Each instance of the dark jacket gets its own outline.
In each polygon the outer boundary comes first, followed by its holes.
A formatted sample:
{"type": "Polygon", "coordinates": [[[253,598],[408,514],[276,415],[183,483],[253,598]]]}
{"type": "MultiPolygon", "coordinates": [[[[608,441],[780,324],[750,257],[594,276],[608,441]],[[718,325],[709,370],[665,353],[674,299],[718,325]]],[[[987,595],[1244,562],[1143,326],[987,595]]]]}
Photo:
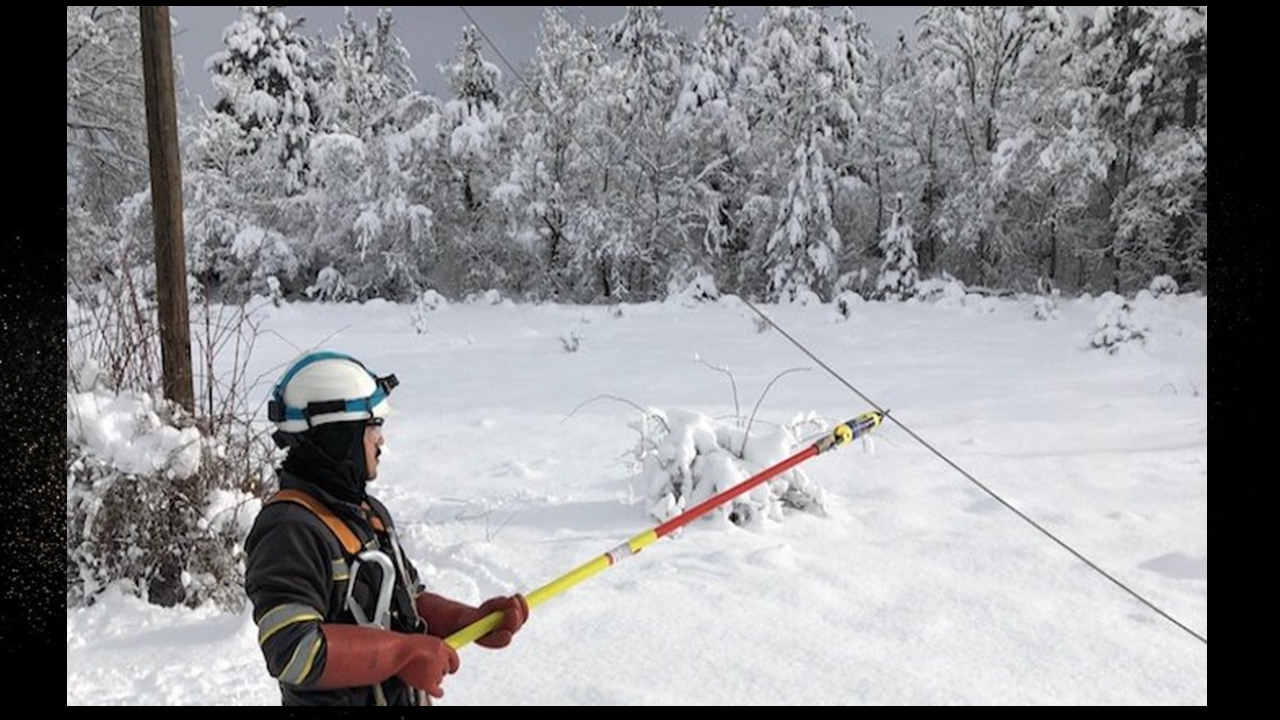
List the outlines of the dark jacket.
{"type": "MultiPolygon", "coordinates": [[[[279,681],[284,705],[374,705],[373,687],[320,690],[308,689],[322,674],[328,654],[320,623],[356,623],[345,604],[350,564],[344,548],[323,520],[305,507],[292,502],[276,502],[264,506],[246,540],[246,589],[259,630],[259,642],[269,673],[279,681]]],[[[280,477],[281,489],[298,489],[309,493],[345,521],[366,548],[379,548],[395,561],[389,534],[375,531],[365,509],[338,499],[318,486],[282,470],[280,477]]],[[[418,573],[406,556],[404,561],[408,579],[399,578],[392,606],[392,629],[403,632],[420,632],[410,595],[420,591],[418,573]]],[[[381,578],[378,566],[367,563],[359,570],[354,593],[366,615],[372,615],[381,578]]],[[[389,705],[412,705],[412,689],[394,676],[381,684],[389,705]]],[[[366,500],[387,527],[393,527],[386,507],[371,496],[366,500]]]]}

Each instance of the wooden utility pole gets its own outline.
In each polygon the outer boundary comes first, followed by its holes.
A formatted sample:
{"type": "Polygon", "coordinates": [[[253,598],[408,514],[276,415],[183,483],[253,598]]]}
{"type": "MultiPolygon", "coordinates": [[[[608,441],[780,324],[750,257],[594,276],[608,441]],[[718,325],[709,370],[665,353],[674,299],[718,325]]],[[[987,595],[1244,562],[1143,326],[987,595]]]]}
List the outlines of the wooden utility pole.
{"type": "Polygon", "coordinates": [[[141,45],[145,91],[154,227],[156,274],[164,395],[191,413],[194,408],[188,300],[186,278],[181,172],[177,138],[175,97],[169,10],[168,6],[140,6],[141,45]]]}

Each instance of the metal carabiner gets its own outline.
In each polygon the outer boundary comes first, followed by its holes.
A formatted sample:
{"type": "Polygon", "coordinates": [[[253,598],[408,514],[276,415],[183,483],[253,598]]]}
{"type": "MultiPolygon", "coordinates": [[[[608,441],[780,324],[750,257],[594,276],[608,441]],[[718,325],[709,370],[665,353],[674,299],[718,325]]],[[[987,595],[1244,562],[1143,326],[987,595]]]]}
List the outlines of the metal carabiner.
{"type": "MultiPolygon", "coordinates": [[[[378,550],[365,550],[357,555],[351,567],[346,596],[345,604],[356,620],[357,624],[364,626],[375,626],[389,631],[391,627],[390,621],[391,617],[390,607],[392,594],[396,580],[396,571],[391,559],[385,553],[378,550]],[[381,581],[372,617],[366,615],[354,595],[354,590],[360,569],[366,562],[378,565],[382,570],[381,581]]],[[[384,706],[388,704],[380,683],[374,684],[375,704],[384,706]]]]}

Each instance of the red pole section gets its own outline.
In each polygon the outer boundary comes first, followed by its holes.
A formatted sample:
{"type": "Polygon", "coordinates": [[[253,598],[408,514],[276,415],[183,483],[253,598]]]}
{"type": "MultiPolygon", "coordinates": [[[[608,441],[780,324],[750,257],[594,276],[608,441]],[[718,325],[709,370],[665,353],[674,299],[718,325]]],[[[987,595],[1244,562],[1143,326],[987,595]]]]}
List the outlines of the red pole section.
{"type": "Polygon", "coordinates": [[[653,530],[660,539],[672,531],[687,524],[712,509],[750,490],[764,482],[819,454],[820,450],[816,443],[802,451],[758,473],[754,476],[723,491],[659,525],[653,530]]]}

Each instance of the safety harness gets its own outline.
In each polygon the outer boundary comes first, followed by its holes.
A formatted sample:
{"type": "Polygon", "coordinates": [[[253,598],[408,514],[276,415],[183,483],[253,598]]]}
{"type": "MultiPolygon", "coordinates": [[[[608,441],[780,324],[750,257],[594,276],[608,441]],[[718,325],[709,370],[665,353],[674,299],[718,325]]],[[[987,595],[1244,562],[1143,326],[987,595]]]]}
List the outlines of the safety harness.
{"type": "MultiPolygon", "coordinates": [[[[302,490],[293,488],[278,490],[266,503],[289,502],[306,508],[321,520],[337,539],[343,550],[345,568],[334,567],[334,582],[347,581],[343,604],[359,625],[374,626],[387,630],[392,630],[392,603],[394,599],[407,632],[422,631],[422,622],[417,613],[414,596],[417,592],[408,588],[409,577],[400,544],[390,521],[383,518],[382,511],[366,501],[359,506],[367,513],[373,529],[389,538],[393,559],[380,549],[376,533],[368,542],[362,543],[357,532],[322,501],[302,490]],[[355,597],[354,590],[360,569],[369,564],[377,565],[381,571],[378,595],[372,613],[367,613],[355,597]],[[396,577],[403,578],[402,582],[396,583],[396,577]]],[[[373,685],[377,705],[387,705],[385,694],[380,685],[373,685]]],[[[415,690],[414,695],[419,704],[423,704],[425,694],[415,690]]]]}

